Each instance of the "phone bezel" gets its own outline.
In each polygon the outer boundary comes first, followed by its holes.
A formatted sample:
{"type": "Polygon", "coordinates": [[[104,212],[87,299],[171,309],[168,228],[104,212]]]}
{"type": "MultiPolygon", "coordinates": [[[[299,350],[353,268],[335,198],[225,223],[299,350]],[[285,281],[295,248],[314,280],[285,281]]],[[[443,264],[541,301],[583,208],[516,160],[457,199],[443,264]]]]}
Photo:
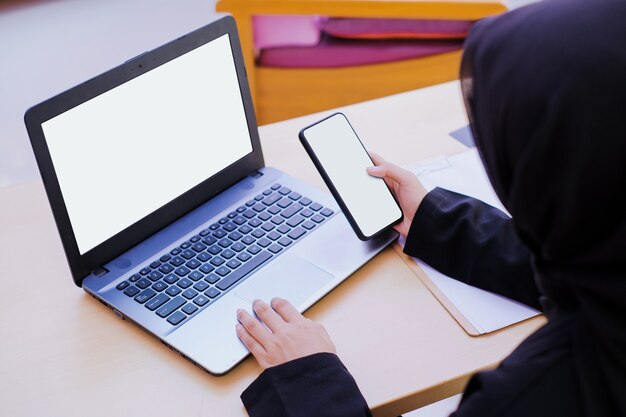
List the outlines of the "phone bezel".
{"type": "Polygon", "coordinates": [[[306,137],[306,131],[311,128],[328,120],[334,117],[342,116],[353,132],[356,138],[374,165],[370,155],[347,117],[342,112],[336,112],[312,124],[301,129],[298,136],[302,144],[330,191],[340,207],[357,236],[360,240],[365,241],[372,239],[383,233],[396,224],[403,220],[403,213],[400,205],[387,184],[385,183],[390,195],[396,204],[400,212],[400,216],[397,220],[393,221],[376,232],[368,236],[365,235],[345,203],[314,151],[306,137]]]}

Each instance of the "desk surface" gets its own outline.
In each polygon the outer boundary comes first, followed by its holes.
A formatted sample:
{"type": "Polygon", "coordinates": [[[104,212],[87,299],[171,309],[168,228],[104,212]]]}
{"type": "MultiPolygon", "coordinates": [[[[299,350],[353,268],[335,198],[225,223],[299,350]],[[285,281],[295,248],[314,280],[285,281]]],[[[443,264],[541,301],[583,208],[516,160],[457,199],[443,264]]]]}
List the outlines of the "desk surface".
{"type": "MultiPolygon", "coordinates": [[[[239,395],[261,370],[251,357],[224,377],[213,377],[169,350],[159,341],[128,322],[117,319],[111,311],[74,286],[41,182],[0,189],[0,280],[3,296],[0,305],[0,416],[122,416],[139,415],[162,416],[245,416],[239,395]]],[[[305,313],[309,317],[324,324],[335,341],[341,358],[355,377],[376,416],[394,416],[461,391],[469,376],[478,370],[494,366],[545,320],[536,318],[486,336],[469,337],[392,249],[387,249],[305,313]]],[[[367,147],[400,164],[439,154],[452,154],[465,149],[447,134],[466,123],[457,83],[449,83],[343,108],[367,147]]],[[[267,164],[281,169],[323,189],[324,184],[296,138],[300,128],[320,118],[321,113],[262,127],[260,133],[267,164]]]]}

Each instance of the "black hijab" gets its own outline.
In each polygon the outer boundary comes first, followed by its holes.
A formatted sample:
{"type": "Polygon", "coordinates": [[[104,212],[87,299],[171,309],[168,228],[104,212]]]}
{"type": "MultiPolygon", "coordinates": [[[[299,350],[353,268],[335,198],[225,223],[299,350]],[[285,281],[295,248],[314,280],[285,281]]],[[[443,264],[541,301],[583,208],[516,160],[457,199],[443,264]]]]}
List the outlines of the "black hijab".
{"type": "Polygon", "coordinates": [[[501,16],[480,22],[473,29],[466,43],[461,76],[466,105],[475,140],[491,181],[501,201],[511,214],[518,233],[533,253],[538,286],[544,295],[548,318],[561,314],[575,314],[579,331],[574,351],[587,414],[626,415],[626,0],[547,0],[501,16]]]}

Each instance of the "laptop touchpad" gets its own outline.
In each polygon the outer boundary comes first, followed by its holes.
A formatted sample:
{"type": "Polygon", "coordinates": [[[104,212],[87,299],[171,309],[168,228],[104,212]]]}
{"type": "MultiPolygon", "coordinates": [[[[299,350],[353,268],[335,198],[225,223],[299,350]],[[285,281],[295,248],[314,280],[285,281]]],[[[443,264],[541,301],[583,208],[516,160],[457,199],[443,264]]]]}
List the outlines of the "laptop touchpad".
{"type": "Polygon", "coordinates": [[[258,298],[268,303],[273,297],[280,297],[288,300],[297,307],[334,278],[332,275],[294,254],[287,254],[279,260],[241,286],[235,291],[239,297],[251,303],[258,298]]]}

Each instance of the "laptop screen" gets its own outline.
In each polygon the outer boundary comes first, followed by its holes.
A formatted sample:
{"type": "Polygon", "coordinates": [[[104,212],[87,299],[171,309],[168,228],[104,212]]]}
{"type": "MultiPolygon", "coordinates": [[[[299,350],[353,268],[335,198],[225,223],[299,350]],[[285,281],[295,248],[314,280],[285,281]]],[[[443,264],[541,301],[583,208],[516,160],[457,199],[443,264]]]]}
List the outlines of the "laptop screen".
{"type": "Polygon", "coordinates": [[[43,123],[42,127],[63,197],[81,255],[138,221],[253,151],[228,34],[216,39],[61,114],[43,123]]]}

